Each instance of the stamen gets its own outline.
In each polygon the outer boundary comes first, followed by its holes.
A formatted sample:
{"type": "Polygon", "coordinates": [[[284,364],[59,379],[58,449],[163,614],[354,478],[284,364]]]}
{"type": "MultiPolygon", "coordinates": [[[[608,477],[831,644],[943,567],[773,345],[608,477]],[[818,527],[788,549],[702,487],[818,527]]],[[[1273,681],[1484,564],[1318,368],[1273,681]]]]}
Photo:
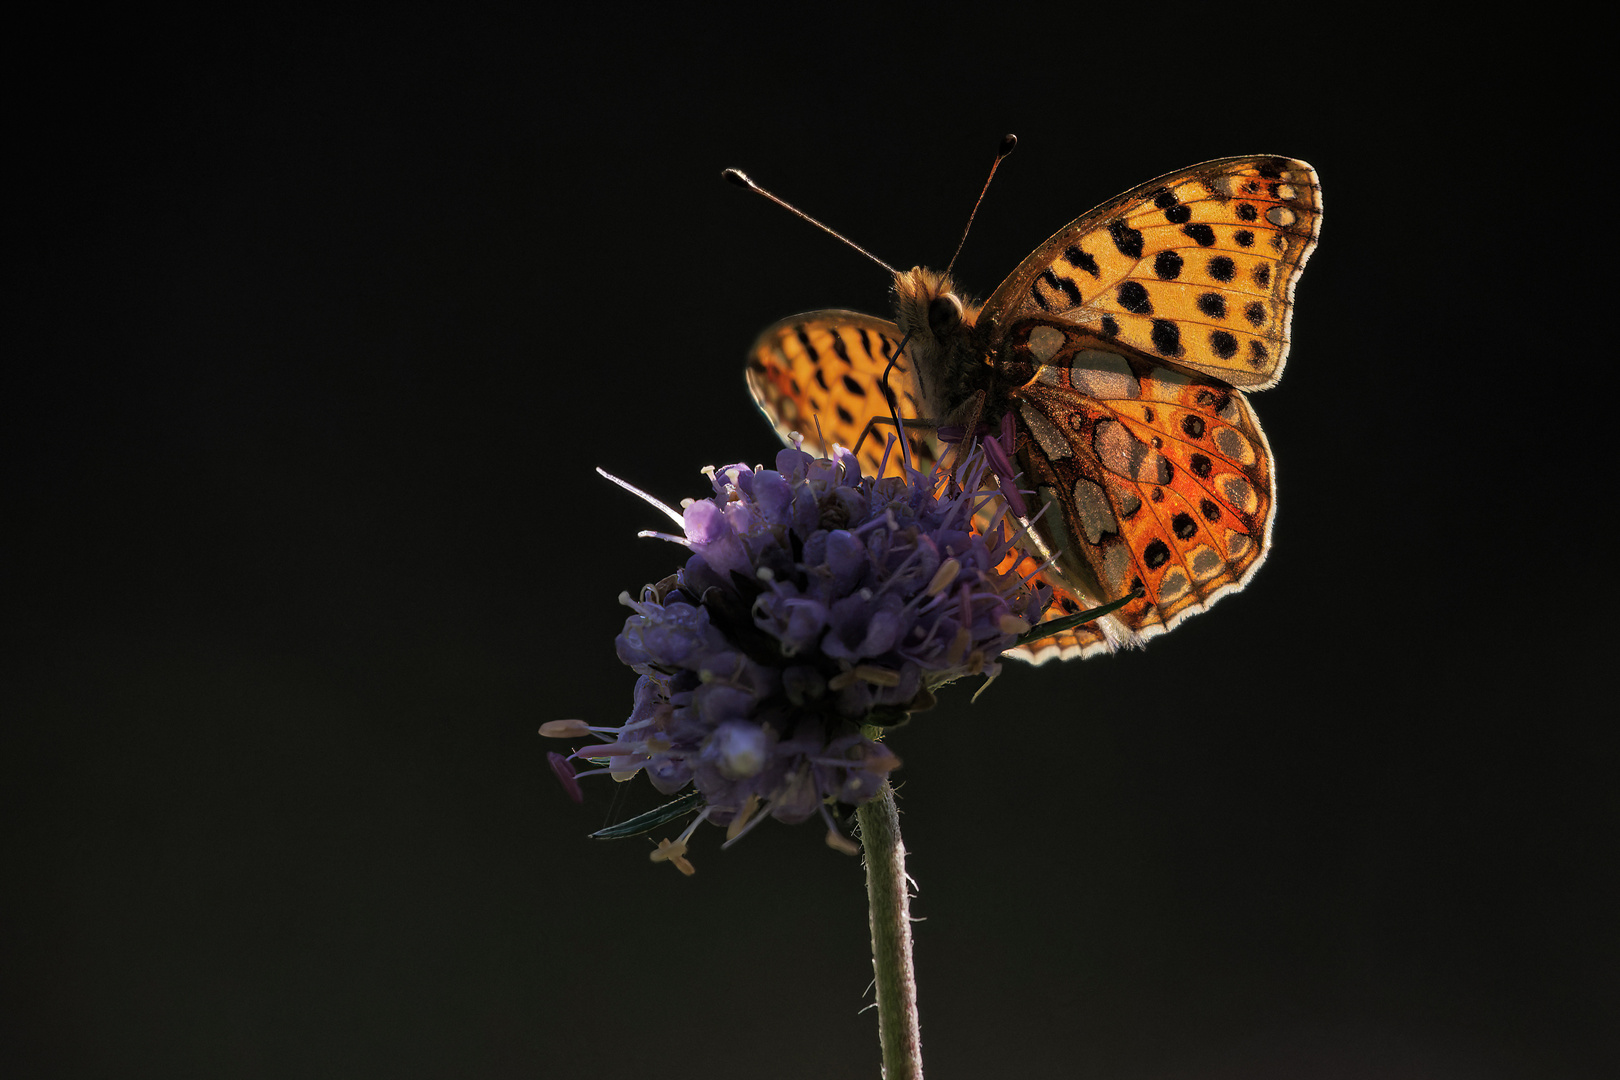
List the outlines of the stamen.
{"type": "Polygon", "coordinates": [[[894,687],[900,685],[901,677],[899,673],[889,669],[868,665],[857,665],[853,670],[853,674],[856,678],[874,685],[886,687],[894,687]]]}
{"type": "Polygon", "coordinates": [[[678,512],[654,496],[598,467],[596,471],[605,478],[641,498],[645,501],[662,511],[679,525],[684,526],[684,517],[678,512]]]}
{"type": "Polygon", "coordinates": [[[886,472],[888,463],[896,441],[895,436],[891,434],[886,441],[884,451],[882,455],[876,475],[880,477],[884,476],[886,472]]]}
{"type": "Polygon", "coordinates": [[[552,720],[541,725],[539,732],[541,736],[551,738],[570,738],[581,737],[591,734],[592,728],[582,720],[576,719],[552,720]]]}
{"type": "Polygon", "coordinates": [[[901,765],[901,760],[886,747],[879,744],[877,748],[879,752],[865,758],[860,766],[866,771],[888,773],[898,769],[901,765]]]}
{"type": "Polygon", "coordinates": [[[683,875],[688,876],[695,874],[695,868],[684,856],[686,848],[684,843],[673,844],[667,839],[661,839],[656,850],[650,853],[650,859],[654,862],[670,861],[683,875]]]}
{"type": "Polygon", "coordinates": [[[726,850],[756,828],[762,822],[770,817],[771,804],[767,803],[748,823],[737,832],[735,836],[730,836],[722,845],[722,850],[726,850]]]}
{"type": "Polygon", "coordinates": [[[892,532],[897,532],[899,527],[891,509],[885,511],[884,516],[870,520],[850,531],[854,535],[859,535],[872,529],[885,526],[892,532]]]}
{"type": "Polygon", "coordinates": [[[642,751],[636,746],[620,742],[595,744],[575,751],[572,756],[587,759],[596,759],[632,755],[642,751]]]}
{"type": "Polygon", "coordinates": [[[652,530],[642,530],[637,533],[638,538],[655,538],[671,542],[696,550],[692,542],[685,537],[677,536],[652,530]]]}
{"type": "Polygon", "coordinates": [[[760,800],[758,794],[750,794],[741,809],[727,826],[727,842],[736,839],[744,830],[748,822],[754,815],[760,804],[760,800]]]}
{"type": "Polygon", "coordinates": [[[829,829],[825,838],[827,846],[846,855],[854,856],[860,854],[860,848],[858,844],[846,837],[835,829],[829,829]]]}
{"type": "Polygon", "coordinates": [[[941,563],[925,591],[925,596],[934,596],[938,594],[956,579],[961,569],[961,562],[954,558],[948,558],[941,563]]]}
{"type": "Polygon", "coordinates": [[[1004,614],[999,621],[999,627],[1003,634],[1020,635],[1027,632],[1032,628],[1032,624],[1014,614],[1004,614]]]}
{"type": "MultiPolygon", "coordinates": [[[[828,809],[827,803],[824,801],[818,804],[818,809],[828,829],[827,840],[828,845],[838,850],[845,850],[837,845],[832,838],[838,835],[841,839],[841,834],[828,809]]],[[[854,850],[845,852],[849,854],[855,854],[854,850]]]]}
{"type": "Polygon", "coordinates": [[[1027,586],[1033,579],[1052,567],[1053,567],[1060,556],[1060,553],[1055,553],[1044,561],[1031,572],[1020,579],[1020,587],[1027,586]]]}
{"type": "Polygon", "coordinates": [[[606,773],[612,776],[617,780],[622,780],[634,775],[634,771],[626,774],[617,773],[610,767],[604,766],[580,771],[574,773],[575,778],[579,779],[590,776],[599,775],[606,773]]]}
{"type": "Polygon", "coordinates": [[[555,752],[549,752],[547,756],[550,766],[571,799],[577,803],[583,803],[583,794],[577,783],[577,776],[567,758],[562,754],[555,752]]]}
{"type": "Polygon", "coordinates": [[[684,849],[688,840],[700,824],[708,818],[713,808],[706,806],[693,820],[680,835],[675,842],[684,849]]]}

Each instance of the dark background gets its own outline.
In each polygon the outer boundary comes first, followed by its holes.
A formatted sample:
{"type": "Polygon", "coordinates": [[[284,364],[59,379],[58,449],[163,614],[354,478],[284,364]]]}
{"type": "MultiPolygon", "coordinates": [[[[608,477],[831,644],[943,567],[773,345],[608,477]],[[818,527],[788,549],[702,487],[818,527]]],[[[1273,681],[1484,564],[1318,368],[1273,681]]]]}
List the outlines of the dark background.
{"type": "Polygon", "coordinates": [[[583,808],[566,801],[545,767],[544,719],[622,719],[635,677],[613,659],[619,594],[673,570],[675,549],[634,536],[663,519],[592,473],[602,465],[671,501],[707,490],[698,468],[775,453],[741,379],[744,350],[768,322],[816,306],[888,310],[882,271],[717,176],[737,165],[899,265],[944,263],[1001,134],[1022,139],[985,202],[957,276],[981,296],[1051,231],[1098,201],[1167,170],[1230,153],[1277,152],[1311,160],[1325,184],[1322,242],[1300,286],[1287,377],[1256,400],[1281,476],[1275,551],[1248,591],[1129,656],[1011,670],[976,706],[962,688],[895,738],[916,902],[921,1010],[930,1077],[1594,1077],[1616,1063],[1617,907],[1613,707],[1593,700],[1608,672],[1605,458],[1585,452],[1605,378],[1578,365],[1613,360],[1576,293],[1604,234],[1587,159],[1556,127],[1594,86],[1524,67],[1532,28],[1506,23],[1384,38],[1370,18],[1305,30],[1285,8],[951,22],[940,16],[673,21],[607,8],[576,22],[512,16],[61,25],[19,40],[10,170],[26,187],[7,212],[6,602],[1,1047],[9,1076],[179,1077],[872,1077],[877,1060],[860,863],[824,848],[819,827],[764,827],[724,854],[712,829],[697,836],[692,880],[646,861],[644,840],[598,844],[586,832],[660,802],[647,785],[589,781],[583,808]]]}

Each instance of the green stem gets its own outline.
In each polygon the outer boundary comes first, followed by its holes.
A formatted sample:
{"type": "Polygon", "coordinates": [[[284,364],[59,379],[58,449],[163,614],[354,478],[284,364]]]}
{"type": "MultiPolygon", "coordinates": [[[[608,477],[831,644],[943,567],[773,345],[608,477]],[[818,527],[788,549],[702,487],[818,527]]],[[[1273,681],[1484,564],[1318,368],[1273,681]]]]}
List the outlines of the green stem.
{"type": "Polygon", "coordinates": [[[896,802],[892,788],[886,781],[875,798],[858,808],[858,819],[865,856],[876,993],[884,1080],[923,1080],[909,905],[909,884],[905,870],[905,850],[900,834],[896,802]]]}

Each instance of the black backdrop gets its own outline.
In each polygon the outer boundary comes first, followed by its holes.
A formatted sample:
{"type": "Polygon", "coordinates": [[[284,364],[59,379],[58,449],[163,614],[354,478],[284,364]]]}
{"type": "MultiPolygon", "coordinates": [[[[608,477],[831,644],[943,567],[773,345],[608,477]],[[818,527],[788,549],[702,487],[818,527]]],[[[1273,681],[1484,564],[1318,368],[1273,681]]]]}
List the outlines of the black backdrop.
{"type": "Polygon", "coordinates": [[[658,801],[645,784],[588,783],[584,808],[566,801],[546,770],[540,721],[625,715],[634,676],[613,659],[619,594],[672,570],[675,550],[634,535],[662,519],[593,475],[599,464],[673,501],[705,490],[699,467],[774,454],[740,377],[743,352],[767,322],[815,306],[887,310],[881,271],[717,176],[738,165],[899,265],[943,263],[1002,132],[1019,134],[957,270],[981,296],[1048,233],[1093,203],[1161,172],[1215,156],[1264,150],[1312,160],[1325,183],[1323,241],[1298,290],[1294,357],[1280,386],[1256,398],[1281,476],[1275,551],[1249,590],[1136,654],[1010,672],[975,706],[961,690],[895,738],[917,901],[923,1040],[932,1077],[1461,1077],[1593,1075],[1615,1054],[1615,791],[1597,620],[1608,583],[1592,518],[1613,492],[1578,441],[1605,421],[1557,328],[1579,325],[1581,158],[1546,127],[1582,86],[1524,73],[1522,28],[1505,24],[1392,43],[1351,23],[1306,34],[1276,11],[969,24],[872,16],[768,28],[743,20],[653,22],[619,9],[559,22],[518,15],[367,21],[272,19],[58,27],[15,45],[25,66],[11,170],[27,187],[8,213],[7,628],[3,1051],[14,1076],[874,1076],[876,1052],[859,862],[825,849],[818,826],[762,828],[727,853],[700,833],[692,880],[647,861],[642,840],[601,845],[583,834],[658,801]]]}

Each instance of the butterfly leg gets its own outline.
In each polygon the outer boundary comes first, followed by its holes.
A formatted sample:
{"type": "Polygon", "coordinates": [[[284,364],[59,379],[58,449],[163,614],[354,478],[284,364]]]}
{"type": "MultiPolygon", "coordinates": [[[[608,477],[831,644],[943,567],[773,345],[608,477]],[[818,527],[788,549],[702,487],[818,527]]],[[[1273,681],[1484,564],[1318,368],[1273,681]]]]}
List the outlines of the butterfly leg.
{"type": "Polygon", "coordinates": [[[910,437],[907,429],[934,430],[940,426],[937,420],[922,418],[912,418],[902,421],[886,416],[876,416],[869,419],[851,453],[858,453],[868,435],[875,435],[874,428],[880,425],[898,429],[903,435],[910,437]]]}
{"type": "Polygon", "coordinates": [[[989,438],[988,434],[980,431],[985,409],[985,391],[979,389],[964,403],[967,407],[961,427],[962,433],[960,438],[955,441],[955,453],[952,457],[949,471],[954,481],[956,470],[966,456],[969,445],[974,437],[989,438]]]}

